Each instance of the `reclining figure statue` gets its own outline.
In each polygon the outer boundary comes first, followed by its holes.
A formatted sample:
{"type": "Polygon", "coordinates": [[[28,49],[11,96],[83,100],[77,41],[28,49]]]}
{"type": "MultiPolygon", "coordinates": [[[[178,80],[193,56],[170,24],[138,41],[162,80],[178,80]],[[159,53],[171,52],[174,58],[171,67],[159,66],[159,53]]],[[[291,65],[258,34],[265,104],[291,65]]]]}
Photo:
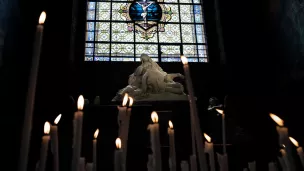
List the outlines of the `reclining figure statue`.
{"type": "Polygon", "coordinates": [[[153,96],[158,96],[158,99],[162,100],[162,96],[174,95],[176,97],[183,96],[183,98],[187,97],[184,92],[184,88],[183,85],[177,82],[173,81],[173,79],[178,77],[184,80],[184,76],[182,74],[178,73],[169,74],[163,71],[162,68],[147,55],[142,53],[141,57],[141,65],[137,67],[134,73],[129,76],[128,85],[124,88],[118,91],[117,96],[112,100],[121,100],[125,93],[127,93],[136,100],[144,100],[153,96]]]}

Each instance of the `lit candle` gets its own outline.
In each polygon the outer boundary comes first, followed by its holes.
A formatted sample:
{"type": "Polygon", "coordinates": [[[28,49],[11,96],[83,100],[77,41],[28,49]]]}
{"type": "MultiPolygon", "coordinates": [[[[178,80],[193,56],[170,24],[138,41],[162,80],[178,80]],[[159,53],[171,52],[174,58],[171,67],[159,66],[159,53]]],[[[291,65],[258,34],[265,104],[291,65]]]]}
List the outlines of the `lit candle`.
{"type": "Polygon", "coordinates": [[[211,171],[215,171],[215,165],[214,154],[213,143],[211,141],[211,137],[209,136],[205,133],[204,132],[204,136],[207,141],[205,141],[205,153],[208,153],[209,157],[209,162],[211,171]]]}
{"type": "MultiPolygon", "coordinates": [[[[125,119],[127,114],[125,113],[127,113],[127,109],[126,105],[128,101],[128,95],[127,92],[124,96],[122,104],[122,106],[117,106],[118,110],[119,110],[118,114],[118,118],[119,132],[120,137],[122,136],[123,128],[125,119]]],[[[123,140],[123,137],[122,138],[123,140]]]]}
{"type": "Polygon", "coordinates": [[[117,150],[115,150],[114,166],[114,171],[121,171],[122,169],[121,164],[122,166],[122,159],[121,140],[120,138],[117,138],[115,142],[116,144],[117,150]]]}
{"type": "Polygon", "coordinates": [[[276,128],[279,135],[279,143],[280,145],[284,144],[285,146],[287,158],[290,166],[290,171],[296,171],[296,167],[294,163],[295,163],[292,154],[292,149],[290,141],[288,137],[288,128],[286,127],[284,127],[284,121],[282,119],[275,115],[271,113],[270,112],[270,117],[275,121],[278,126],[276,128]]]}
{"type": "Polygon", "coordinates": [[[46,13],[42,12],[39,18],[39,24],[37,25],[35,39],[33,50],[33,54],[32,63],[30,71],[30,75],[28,85],[28,92],[26,101],[25,112],[23,127],[22,132],[21,146],[19,160],[18,170],[21,171],[26,171],[27,169],[28,157],[29,155],[30,141],[32,126],[32,122],[34,106],[35,98],[36,87],[37,77],[39,65],[39,61],[41,48],[43,31],[44,28],[43,25],[45,21],[46,17],[46,13]]]}
{"type": "Polygon", "coordinates": [[[189,171],[189,165],[187,161],[181,161],[181,171],[189,171]]]}
{"type": "Polygon", "coordinates": [[[86,171],[93,171],[93,163],[87,163],[86,166],[86,171]]]}
{"type": "Polygon", "coordinates": [[[196,155],[191,155],[190,158],[190,170],[193,171],[197,171],[197,162],[196,155]]]}
{"type": "Polygon", "coordinates": [[[202,133],[200,129],[200,124],[197,109],[196,104],[196,100],[194,96],[194,94],[192,82],[189,69],[188,61],[186,57],[182,55],[181,58],[181,60],[183,64],[184,74],[185,72],[186,85],[189,96],[190,112],[190,119],[192,123],[190,124],[193,126],[196,144],[197,144],[197,149],[200,166],[200,171],[207,171],[207,167],[206,160],[204,152],[204,147],[201,145],[198,144],[203,144],[203,142],[202,133]]]}
{"type": "Polygon", "coordinates": [[[158,116],[156,112],[154,110],[151,114],[151,118],[153,122],[153,124],[149,124],[148,129],[149,131],[150,129],[150,134],[151,146],[153,154],[154,167],[154,171],[160,171],[162,170],[161,157],[161,151],[160,144],[159,131],[158,116]]]}
{"type": "Polygon", "coordinates": [[[226,147],[226,132],[225,119],[225,115],[223,110],[217,109],[216,110],[220,115],[221,113],[222,119],[222,134],[223,148],[223,154],[227,154],[226,147]]]}
{"type": "Polygon", "coordinates": [[[123,118],[124,118],[121,124],[122,127],[121,132],[123,155],[122,160],[123,160],[122,164],[123,170],[126,170],[126,166],[127,160],[126,162],[127,156],[128,139],[129,129],[130,119],[132,111],[132,107],[133,103],[134,102],[132,97],[128,96],[129,102],[126,114],[123,118]]]}
{"type": "Polygon", "coordinates": [[[281,149],[280,151],[282,155],[283,163],[285,164],[282,164],[282,166],[285,165],[286,171],[291,171],[291,164],[289,160],[288,159],[287,154],[285,149],[281,149]]]}
{"type": "Polygon", "coordinates": [[[147,165],[148,171],[153,171],[153,156],[149,154],[148,156],[148,160],[147,165]]]}
{"type": "Polygon", "coordinates": [[[94,133],[93,148],[93,171],[96,171],[97,169],[97,138],[99,133],[99,129],[96,129],[95,133],[94,133]]]}
{"type": "Polygon", "coordinates": [[[288,171],[284,160],[282,157],[278,157],[278,159],[282,169],[282,171],[288,171]]]}
{"type": "Polygon", "coordinates": [[[93,171],[93,163],[87,163],[86,166],[86,171],[93,171]]]}
{"type": "Polygon", "coordinates": [[[297,153],[299,157],[303,168],[304,168],[304,157],[303,148],[299,146],[299,144],[294,138],[290,137],[289,136],[290,141],[297,147],[296,151],[297,149],[297,153]]]}
{"type": "Polygon", "coordinates": [[[169,126],[168,131],[169,138],[170,152],[169,164],[170,168],[171,171],[176,171],[176,155],[175,146],[174,133],[173,124],[170,120],[169,122],[169,126]]]}
{"type": "Polygon", "coordinates": [[[75,112],[74,117],[74,132],[75,134],[73,138],[73,144],[74,144],[73,148],[72,165],[72,171],[78,171],[80,155],[81,155],[81,151],[82,133],[83,115],[83,113],[84,99],[82,95],[80,95],[78,99],[77,104],[78,111],[75,112]]]}
{"type": "Polygon", "coordinates": [[[253,162],[249,162],[248,165],[250,171],[256,171],[256,163],[254,160],[253,162]]]}
{"type": "Polygon", "coordinates": [[[51,147],[53,154],[53,170],[55,171],[59,171],[59,158],[58,137],[58,129],[57,125],[60,120],[61,116],[61,114],[59,114],[54,121],[54,125],[51,126],[51,145],[52,149],[51,147]]]}
{"type": "Polygon", "coordinates": [[[44,134],[45,134],[42,138],[41,148],[40,153],[39,170],[40,171],[45,171],[46,162],[47,158],[48,148],[50,137],[49,135],[50,131],[50,124],[49,122],[45,122],[44,127],[44,134]]]}
{"type": "MultiPolygon", "coordinates": [[[[272,162],[268,163],[268,165],[269,171],[277,171],[278,170],[276,164],[273,162],[272,162]]],[[[283,169],[283,171],[284,171],[284,170],[283,169]]]]}

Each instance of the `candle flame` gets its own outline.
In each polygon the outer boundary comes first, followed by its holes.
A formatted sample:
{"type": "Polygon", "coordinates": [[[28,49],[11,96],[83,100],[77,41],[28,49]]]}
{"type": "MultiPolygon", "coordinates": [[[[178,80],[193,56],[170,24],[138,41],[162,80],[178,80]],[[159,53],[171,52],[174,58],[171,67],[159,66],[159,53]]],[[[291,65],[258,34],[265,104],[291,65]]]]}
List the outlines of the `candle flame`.
{"type": "Polygon", "coordinates": [[[181,57],[181,60],[184,65],[188,64],[187,56],[186,58],[183,54],[181,57]]]}
{"type": "Polygon", "coordinates": [[[55,118],[54,123],[54,124],[58,124],[60,120],[62,115],[60,114],[55,118]]]}
{"type": "Polygon", "coordinates": [[[299,143],[292,137],[289,137],[290,141],[297,147],[299,147],[299,143]]]}
{"type": "Polygon", "coordinates": [[[169,120],[169,128],[173,129],[173,124],[171,120],[169,120]]]}
{"type": "Polygon", "coordinates": [[[125,93],[122,104],[122,106],[126,106],[128,99],[128,95],[129,94],[125,93]]]}
{"type": "Polygon", "coordinates": [[[154,110],[151,114],[151,118],[153,122],[153,123],[157,123],[158,121],[158,115],[154,110]]]}
{"type": "Polygon", "coordinates": [[[44,132],[45,134],[49,134],[50,130],[50,123],[49,122],[45,122],[44,127],[44,132]]]}
{"type": "Polygon", "coordinates": [[[39,24],[44,24],[46,17],[46,13],[43,11],[40,16],[39,19],[39,24]]]}
{"type": "Polygon", "coordinates": [[[84,102],[84,98],[81,94],[78,99],[77,104],[78,110],[83,110],[84,102]]]}
{"type": "Polygon", "coordinates": [[[282,145],[284,149],[286,147],[283,143],[282,145]]]}
{"type": "Polygon", "coordinates": [[[134,101],[132,97],[129,97],[129,107],[131,107],[132,106],[134,101]]]}
{"type": "Polygon", "coordinates": [[[117,138],[115,142],[117,148],[120,149],[121,147],[121,139],[119,138],[117,138]]]}
{"type": "Polygon", "coordinates": [[[205,133],[204,132],[204,136],[206,140],[210,143],[211,141],[211,137],[209,136],[205,133]]]}
{"type": "Polygon", "coordinates": [[[224,111],[220,109],[216,109],[217,112],[222,115],[224,114],[224,111]]]}
{"type": "Polygon", "coordinates": [[[271,113],[269,114],[272,119],[280,126],[284,126],[284,121],[282,119],[275,115],[271,113]]]}
{"type": "Polygon", "coordinates": [[[99,129],[96,129],[95,133],[94,134],[94,138],[97,139],[99,133],[99,129]]]}

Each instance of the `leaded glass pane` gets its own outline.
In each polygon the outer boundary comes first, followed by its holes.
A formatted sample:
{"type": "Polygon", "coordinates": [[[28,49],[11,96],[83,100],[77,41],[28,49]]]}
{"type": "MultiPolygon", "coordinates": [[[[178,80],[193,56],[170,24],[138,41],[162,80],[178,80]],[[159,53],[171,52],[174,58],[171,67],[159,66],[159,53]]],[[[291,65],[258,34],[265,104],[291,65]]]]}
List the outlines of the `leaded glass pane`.
{"type": "Polygon", "coordinates": [[[86,41],[94,41],[94,32],[86,32],[86,41]]]}
{"type": "Polygon", "coordinates": [[[178,57],[173,57],[171,58],[161,58],[161,61],[164,62],[181,62],[180,58],[178,57]]]}
{"type": "Polygon", "coordinates": [[[112,56],[111,61],[124,61],[125,62],[130,61],[134,61],[134,58],[130,58],[122,57],[119,58],[113,57],[112,56]]]}
{"type": "Polygon", "coordinates": [[[131,23],[112,23],[112,41],[119,42],[133,42],[134,40],[134,33],[132,31],[128,31],[128,24],[134,25],[131,23]]]}
{"type": "Polygon", "coordinates": [[[205,38],[203,25],[196,25],[196,31],[197,43],[205,43],[205,38]]]}
{"type": "Polygon", "coordinates": [[[96,23],[96,36],[95,41],[109,41],[110,39],[110,23],[103,22],[100,22],[96,23]]]}
{"type": "Polygon", "coordinates": [[[157,43],[158,42],[157,35],[158,37],[158,33],[155,33],[152,38],[147,39],[141,38],[143,37],[139,34],[135,34],[135,41],[138,42],[145,42],[146,43],[153,42],[157,43]]]}
{"type": "Polygon", "coordinates": [[[136,57],[140,57],[141,54],[147,54],[151,57],[158,57],[158,45],[144,44],[136,44],[136,57]]]}
{"type": "Polygon", "coordinates": [[[162,45],[161,48],[161,56],[164,57],[179,57],[181,53],[180,50],[180,46],[176,45],[162,45]]]}
{"type": "Polygon", "coordinates": [[[123,56],[125,57],[130,56],[134,57],[134,44],[112,44],[111,47],[111,55],[114,56],[123,56]]]}
{"type": "Polygon", "coordinates": [[[198,51],[199,57],[207,57],[207,53],[206,46],[204,45],[198,45],[198,51]]]}
{"type": "Polygon", "coordinates": [[[93,57],[91,56],[85,56],[85,61],[93,61],[93,57]]]}
{"type": "Polygon", "coordinates": [[[177,3],[177,0],[164,0],[164,2],[169,3],[177,3]]]}
{"type": "Polygon", "coordinates": [[[199,62],[208,62],[208,59],[206,58],[199,58],[199,62]]]}
{"type": "Polygon", "coordinates": [[[94,61],[110,61],[110,58],[108,57],[98,57],[98,56],[94,58],[94,61]]]}
{"type": "Polygon", "coordinates": [[[196,23],[203,23],[203,20],[201,6],[199,5],[195,5],[193,6],[194,8],[195,22],[196,23]]]}
{"type": "Polygon", "coordinates": [[[167,24],[165,27],[165,31],[163,32],[159,32],[159,40],[160,42],[171,43],[179,43],[181,42],[180,27],[178,24],[167,24]]]}
{"type": "Polygon", "coordinates": [[[197,57],[197,45],[183,45],[183,54],[188,57],[197,57]]]}
{"type": "Polygon", "coordinates": [[[97,20],[110,20],[110,3],[108,2],[98,2],[97,5],[97,17],[96,15],[97,20]]]}
{"type": "Polygon", "coordinates": [[[95,24],[94,22],[87,22],[87,31],[94,31],[95,30],[95,26],[94,28],[95,24]]]}
{"type": "Polygon", "coordinates": [[[96,46],[95,49],[95,55],[98,56],[109,56],[110,50],[110,44],[106,43],[99,43],[94,45],[96,46]]]}
{"type": "MultiPolygon", "coordinates": [[[[151,58],[153,61],[158,62],[158,58],[151,58]]],[[[134,61],[139,62],[142,60],[140,58],[135,58],[137,59],[134,61]]]]}
{"type": "Polygon", "coordinates": [[[192,6],[190,5],[180,5],[180,6],[181,22],[192,23],[194,22],[193,11],[192,6]]]}
{"type": "MultiPolygon", "coordinates": [[[[122,12],[125,11],[127,12],[128,10],[126,7],[127,3],[112,3],[112,20],[119,21],[125,21],[127,20],[126,16],[127,18],[126,14],[124,15],[122,15],[122,12]]],[[[127,4],[130,5],[132,4],[127,4]]]]}
{"type": "Polygon", "coordinates": [[[182,37],[183,43],[194,43],[196,42],[195,38],[195,34],[194,25],[187,24],[183,24],[182,27],[182,37]]]}
{"type": "Polygon", "coordinates": [[[179,14],[178,5],[169,4],[171,5],[166,5],[166,7],[171,9],[172,14],[170,19],[166,21],[169,22],[179,22],[179,14]]]}
{"type": "Polygon", "coordinates": [[[180,3],[192,3],[192,0],[179,0],[180,3]]]}

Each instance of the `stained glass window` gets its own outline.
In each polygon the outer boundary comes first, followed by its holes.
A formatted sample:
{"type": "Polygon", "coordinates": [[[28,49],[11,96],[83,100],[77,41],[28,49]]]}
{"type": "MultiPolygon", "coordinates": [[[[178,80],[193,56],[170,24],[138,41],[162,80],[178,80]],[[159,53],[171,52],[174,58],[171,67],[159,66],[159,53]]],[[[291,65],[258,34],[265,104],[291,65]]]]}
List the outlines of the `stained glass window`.
{"type": "Polygon", "coordinates": [[[188,57],[189,62],[208,62],[207,48],[202,4],[201,0],[102,0],[90,0],[87,4],[87,20],[86,33],[85,56],[85,61],[140,61],[140,55],[144,53],[149,55],[155,62],[180,62],[180,55],[184,55],[188,57]]]}

